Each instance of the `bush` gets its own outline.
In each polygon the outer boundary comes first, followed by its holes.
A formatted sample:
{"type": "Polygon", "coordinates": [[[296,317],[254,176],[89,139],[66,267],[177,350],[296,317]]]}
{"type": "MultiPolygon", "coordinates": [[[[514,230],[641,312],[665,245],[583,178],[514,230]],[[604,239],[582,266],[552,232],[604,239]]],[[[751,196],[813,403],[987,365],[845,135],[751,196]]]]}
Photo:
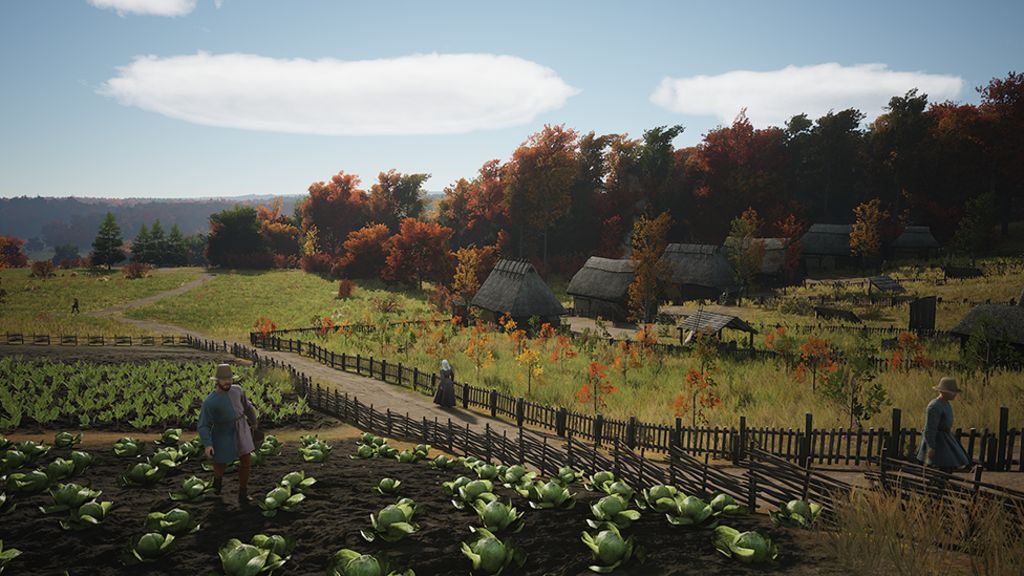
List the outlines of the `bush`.
{"type": "Polygon", "coordinates": [[[138,279],[146,277],[154,267],[150,265],[138,262],[131,262],[123,267],[122,271],[126,279],[138,279]]]}
{"type": "Polygon", "coordinates": [[[306,272],[323,276],[328,276],[331,272],[334,263],[334,259],[331,255],[323,253],[311,254],[302,256],[300,263],[301,269],[306,272]]]}
{"type": "Polygon", "coordinates": [[[55,268],[53,264],[50,260],[41,260],[32,262],[30,276],[34,278],[49,278],[55,276],[55,268]]]}
{"type": "Polygon", "coordinates": [[[299,258],[294,255],[273,255],[273,267],[276,269],[287,269],[298,268],[299,264],[299,258]]]}
{"type": "Polygon", "coordinates": [[[61,260],[59,264],[59,269],[65,270],[75,268],[85,267],[83,263],[81,258],[67,258],[61,260]]]}
{"type": "Polygon", "coordinates": [[[347,279],[340,279],[338,287],[338,299],[346,299],[350,297],[353,293],[355,286],[351,280],[347,279]]]}

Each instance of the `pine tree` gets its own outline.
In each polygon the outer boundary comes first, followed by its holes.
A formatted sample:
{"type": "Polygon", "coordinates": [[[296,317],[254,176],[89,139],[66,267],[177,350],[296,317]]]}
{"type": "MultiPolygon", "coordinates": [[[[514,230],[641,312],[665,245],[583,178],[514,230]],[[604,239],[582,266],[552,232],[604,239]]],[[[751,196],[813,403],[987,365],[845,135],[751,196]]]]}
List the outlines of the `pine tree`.
{"type": "Polygon", "coordinates": [[[149,263],[158,266],[165,266],[167,257],[167,243],[162,226],[158,218],[153,223],[150,231],[151,243],[151,249],[149,263]]]}
{"type": "Polygon", "coordinates": [[[185,240],[177,224],[173,224],[166,241],[165,260],[164,264],[168,266],[185,266],[187,263],[187,249],[185,240]]]}
{"type": "Polygon", "coordinates": [[[106,265],[109,271],[111,266],[126,259],[122,246],[123,242],[120,229],[112,212],[107,213],[92,244],[91,262],[95,265],[106,265]]]}
{"type": "Polygon", "coordinates": [[[131,260],[134,262],[145,263],[149,262],[152,254],[152,237],[150,232],[146,225],[142,224],[137,235],[133,241],[131,247],[131,260]]]}

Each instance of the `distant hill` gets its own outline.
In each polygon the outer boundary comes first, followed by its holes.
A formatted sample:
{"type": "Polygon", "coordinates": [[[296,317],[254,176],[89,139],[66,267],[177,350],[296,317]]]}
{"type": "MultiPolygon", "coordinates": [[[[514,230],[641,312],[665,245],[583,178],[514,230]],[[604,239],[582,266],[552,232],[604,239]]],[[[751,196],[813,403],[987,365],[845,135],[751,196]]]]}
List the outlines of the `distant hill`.
{"type": "Polygon", "coordinates": [[[100,223],[108,210],[114,214],[126,240],[134,237],[142,224],[150,225],[157,218],[166,230],[176,223],[184,235],[208,231],[210,215],[238,204],[247,205],[269,204],[276,197],[283,198],[283,213],[291,214],[297,201],[305,196],[300,195],[284,196],[264,196],[249,195],[237,197],[190,199],[133,199],[24,197],[0,198],[0,235],[9,235],[24,239],[35,238],[51,247],[72,243],[84,251],[90,247],[100,223]]]}

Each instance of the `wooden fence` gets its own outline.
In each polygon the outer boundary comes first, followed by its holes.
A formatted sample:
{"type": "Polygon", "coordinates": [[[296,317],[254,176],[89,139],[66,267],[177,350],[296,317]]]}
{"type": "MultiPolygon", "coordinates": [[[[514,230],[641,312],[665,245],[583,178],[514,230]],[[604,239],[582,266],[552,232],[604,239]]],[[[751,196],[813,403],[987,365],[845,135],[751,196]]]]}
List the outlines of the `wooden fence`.
{"type": "Polygon", "coordinates": [[[177,335],[139,336],[121,335],[73,335],[25,334],[6,332],[4,343],[8,345],[47,345],[80,346],[169,346],[188,345],[188,337],[177,335]]]}
{"type": "MultiPolygon", "coordinates": [[[[773,455],[798,464],[853,465],[878,461],[884,447],[890,447],[891,453],[914,455],[923,434],[915,428],[903,428],[901,410],[893,409],[891,428],[813,428],[813,415],[805,414],[805,425],[802,429],[758,427],[749,426],[743,416],[735,427],[686,427],[678,417],[673,425],[646,423],[633,417],[623,420],[575,412],[566,408],[540,404],[461,382],[455,386],[456,398],[463,408],[479,408],[495,417],[555,432],[560,437],[571,435],[600,445],[617,441],[631,448],[668,453],[674,447],[693,455],[738,461],[745,456],[744,447],[751,444],[773,455]]],[[[432,395],[438,383],[438,374],[421,372],[417,367],[409,368],[400,363],[330,351],[315,343],[251,333],[251,345],[264,349],[291,352],[314,359],[337,370],[358,374],[432,395]]],[[[998,430],[957,429],[954,433],[972,459],[981,463],[986,469],[1024,471],[1024,444],[1021,440],[1021,429],[1009,427],[1009,412],[1003,407],[998,430]]]]}

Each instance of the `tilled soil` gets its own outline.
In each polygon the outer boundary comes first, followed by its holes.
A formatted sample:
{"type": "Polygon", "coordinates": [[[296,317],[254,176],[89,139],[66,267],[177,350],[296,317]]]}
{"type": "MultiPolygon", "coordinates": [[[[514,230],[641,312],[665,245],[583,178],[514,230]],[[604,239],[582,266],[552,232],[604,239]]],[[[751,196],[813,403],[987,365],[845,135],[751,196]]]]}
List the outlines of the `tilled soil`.
{"type": "MultiPolygon", "coordinates": [[[[152,511],[166,511],[176,506],[167,496],[192,474],[210,478],[198,461],[191,461],[152,488],[120,488],[115,479],[136,460],[116,458],[107,448],[90,448],[97,458],[93,466],[74,481],[104,491],[100,499],[115,502],[106,523],[89,530],[66,532],[59,527],[59,515],[44,515],[38,508],[51,503],[49,494],[16,497],[17,509],[2,516],[0,535],[5,547],[18,548],[24,553],[9,564],[5,574],[58,575],[103,575],[126,574],[203,575],[220,571],[218,548],[232,537],[248,542],[255,533],[282,534],[298,540],[293,555],[278,575],[325,575],[331,555],[343,547],[388,558],[394,568],[413,568],[418,576],[468,574],[469,562],[460,552],[461,541],[470,539],[469,526],[476,523],[475,512],[456,510],[441,490],[440,483],[468,473],[459,466],[450,471],[436,471],[423,462],[408,465],[385,459],[355,460],[347,457],[355,451],[354,440],[337,442],[326,464],[304,464],[297,452],[298,442],[286,442],[281,453],[253,470],[251,492],[259,498],[289,472],[298,469],[317,479],[296,511],[265,519],[256,505],[240,507],[236,502],[236,475],[228,474],[223,495],[198,503],[177,503],[196,517],[202,525],[197,533],[177,538],[164,558],[155,563],[126,567],[118,560],[132,535],[141,533],[146,515],[152,511]],[[400,495],[413,498],[418,505],[415,521],[421,529],[403,541],[365,543],[358,531],[370,528],[369,515],[398,498],[378,495],[371,490],[383,476],[402,480],[400,495]]],[[[740,530],[759,529],[767,532],[782,550],[777,564],[754,568],[724,557],[714,549],[709,531],[691,531],[669,525],[662,515],[646,512],[630,531],[647,552],[645,564],[632,563],[615,573],[634,575],[740,575],[769,573],[793,575],[842,574],[820,534],[773,528],[762,514],[730,518],[727,523],[740,530]]],[[[525,566],[505,573],[564,576],[589,574],[590,553],[579,539],[589,513],[589,504],[600,496],[577,487],[579,503],[571,510],[531,510],[524,499],[504,487],[496,491],[526,513],[524,530],[507,538],[528,554],[525,566]]],[[[40,462],[45,464],[58,456],[67,456],[68,450],[52,449],[40,462]]]]}

